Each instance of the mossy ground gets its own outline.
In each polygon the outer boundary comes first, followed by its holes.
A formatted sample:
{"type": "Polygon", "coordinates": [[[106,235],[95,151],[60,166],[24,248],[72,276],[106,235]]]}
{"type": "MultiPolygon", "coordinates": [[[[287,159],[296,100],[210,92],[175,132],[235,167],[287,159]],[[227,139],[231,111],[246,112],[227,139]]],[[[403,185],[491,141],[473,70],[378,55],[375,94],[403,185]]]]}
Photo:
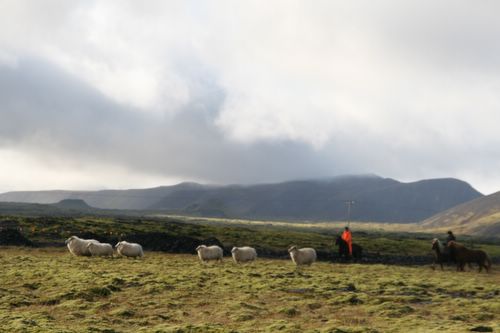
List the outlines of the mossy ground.
{"type": "Polygon", "coordinates": [[[178,255],[150,252],[142,259],[72,257],[64,248],[44,248],[40,249],[5,247],[0,249],[0,332],[264,332],[465,332],[480,326],[500,331],[500,273],[496,267],[489,274],[472,271],[458,273],[451,269],[432,271],[429,266],[414,267],[356,264],[343,264],[320,262],[297,271],[290,261],[263,259],[251,264],[237,265],[227,258],[223,264],[200,265],[195,255],[178,255]]]}

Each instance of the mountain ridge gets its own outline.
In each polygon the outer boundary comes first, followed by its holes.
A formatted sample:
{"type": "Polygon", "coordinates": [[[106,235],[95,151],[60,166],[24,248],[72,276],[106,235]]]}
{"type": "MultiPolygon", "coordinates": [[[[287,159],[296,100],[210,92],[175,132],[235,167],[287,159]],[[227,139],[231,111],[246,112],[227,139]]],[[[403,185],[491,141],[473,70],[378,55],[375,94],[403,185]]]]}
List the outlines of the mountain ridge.
{"type": "Polygon", "coordinates": [[[257,219],[322,220],[347,220],[346,201],[355,201],[350,219],[354,221],[395,222],[411,223],[421,221],[453,206],[484,196],[465,182],[452,178],[429,179],[413,182],[403,182],[370,174],[368,175],[347,175],[321,179],[297,180],[279,183],[215,185],[206,185],[190,182],[144,189],[87,191],[45,191],[9,192],[0,194],[0,201],[52,204],[66,199],[82,199],[90,206],[103,209],[152,210],[204,216],[257,219]]]}

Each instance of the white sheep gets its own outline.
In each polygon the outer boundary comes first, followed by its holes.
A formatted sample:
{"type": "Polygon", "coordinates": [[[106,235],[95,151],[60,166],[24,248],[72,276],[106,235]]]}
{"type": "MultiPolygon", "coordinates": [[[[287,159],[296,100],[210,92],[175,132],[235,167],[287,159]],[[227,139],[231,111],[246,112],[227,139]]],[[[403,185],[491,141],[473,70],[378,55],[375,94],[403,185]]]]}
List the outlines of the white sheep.
{"type": "Polygon", "coordinates": [[[298,249],[297,246],[291,246],[288,250],[289,253],[292,260],[297,266],[304,265],[310,265],[315,262],[317,257],[315,249],[311,248],[304,248],[298,249]]]}
{"type": "Polygon", "coordinates": [[[233,259],[235,263],[247,262],[255,260],[257,257],[257,253],[255,249],[255,248],[250,247],[247,246],[243,247],[233,247],[231,251],[233,259]]]}
{"type": "Polygon", "coordinates": [[[112,245],[107,243],[88,243],[87,248],[93,257],[94,256],[113,256],[114,251],[112,245]]]}
{"type": "Polygon", "coordinates": [[[96,240],[92,239],[82,239],[76,236],[72,236],[66,240],[65,243],[69,249],[70,253],[76,256],[91,256],[91,254],[87,246],[91,243],[99,244],[100,243],[96,240]]]}
{"type": "Polygon", "coordinates": [[[143,250],[141,245],[136,243],[131,243],[124,241],[119,241],[115,246],[119,255],[123,256],[132,257],[143,257],[144,255],[143,250]]]}
{"type": "Polygon", "coordinates": [[[204,245],[201,245],[196,248],[196,250],[201,261],[204,262],[211,260],[215,260],[223,262],[222,261],[223,256],[223,252],[222,248],[216,245],[206,247],[208,246],[204,245]]]}

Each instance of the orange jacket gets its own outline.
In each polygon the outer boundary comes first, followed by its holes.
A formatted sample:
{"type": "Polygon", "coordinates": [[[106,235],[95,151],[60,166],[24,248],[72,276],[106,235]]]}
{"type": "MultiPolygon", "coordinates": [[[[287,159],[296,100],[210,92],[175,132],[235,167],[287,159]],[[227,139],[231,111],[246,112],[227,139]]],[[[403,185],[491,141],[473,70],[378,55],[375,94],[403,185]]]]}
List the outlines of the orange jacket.
{"type": "Polygon", "coordinates": [[[342,235],[341,237],[348,245],[349,250],[349,254],[352,255],[352,235],[350,231],[346,230],[345,230],[342,235]]]}

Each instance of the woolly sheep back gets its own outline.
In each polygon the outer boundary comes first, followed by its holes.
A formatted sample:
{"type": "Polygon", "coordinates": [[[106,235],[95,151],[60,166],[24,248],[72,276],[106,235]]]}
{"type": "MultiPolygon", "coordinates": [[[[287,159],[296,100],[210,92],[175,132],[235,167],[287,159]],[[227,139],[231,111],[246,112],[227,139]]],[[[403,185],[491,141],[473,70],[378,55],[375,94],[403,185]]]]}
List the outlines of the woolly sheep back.
{"type": "Polygon", "coordinates": [[[216,245],[211,246],[201,245],[196,248],[196,250],[201,261],[204,262],[211,260],[215,260],[222,261],[223,256],[223,252],[222,248],[216,245]]]}
{"type": "Polygon", "coordinates": [[[91,243],[99,244],[100,243],[96,240],[92,239],[82,239],[76,236],[70,236],[72,237],[68,238],[65,242],[67,246],[70,253],[76,256],[91,256],[91,254],[87,246],[91,243]]]}
{"type": "Polygon", "coordinates": [[[315,262],[317,257],[315,249],[311,248],[304,248],[298,249],[297,246],[292,246],[287,250],[290,254],[291,259],[297,266],[304,265],[310,265],[315,262]]]}
{"type": "Polygon", "coordinates": [[[125,241],[121,241],[116,244],[115,248],[116,248],[119,255],[129,257],[143,257],[144,255],[143,250],[141,245],[136,243],[130,243],[125,241]]]}
{"type": "Polygon", "coordinates": [[[98,243],[100,244],[92,243],[88,243],[87,247],[89,251],[92,256],[113,256],[114,251],[112,245],[107,243],[98,243]]]}
{"type": "Polygon", "coordinates": [[[237,263],[247,262],[255,260],[257,257],[257,253],[254,247],[245,246],[243,247],[233,247],[231,251],[234,262],[237,263]]]}

